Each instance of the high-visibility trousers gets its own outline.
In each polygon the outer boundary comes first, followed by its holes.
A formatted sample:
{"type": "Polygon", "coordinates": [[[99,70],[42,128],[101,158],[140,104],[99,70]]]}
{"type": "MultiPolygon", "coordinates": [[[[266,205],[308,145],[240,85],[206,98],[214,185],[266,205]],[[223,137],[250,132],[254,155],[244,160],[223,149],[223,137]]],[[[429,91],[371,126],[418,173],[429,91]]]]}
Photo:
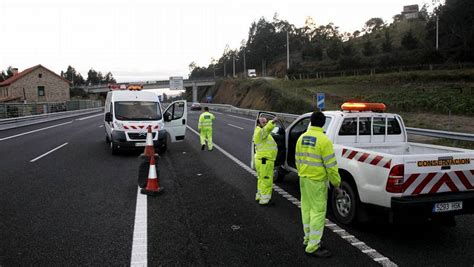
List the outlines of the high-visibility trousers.
{"type": "Polygon", "coordinates": [[[200,139],[201,145],[205,145],[207,139],[207,146],[209,150],[212,150],[213,146],[212,139],[212,128],[201,128],[200,133],[200,139]]]}
{"type": "Polygon", "coordinates": [[[328,190],[326,181],[315,181],[304,177],[300,177],[301,205],[301,210],[304,233],[304,240],[303,242],[306,246],[306,252],[311,253],[317,250],[321,241],[325,224],[328,190]]]}
{"type": "Polygon", "coordinates": [[[271,199],[273,183],[274,160],[265,160],[264,164],[262,159],[255,159],[255,165],[258,177],[257,183],[257,187],[256,200],[262,205],[268,204],[271,199]]]}

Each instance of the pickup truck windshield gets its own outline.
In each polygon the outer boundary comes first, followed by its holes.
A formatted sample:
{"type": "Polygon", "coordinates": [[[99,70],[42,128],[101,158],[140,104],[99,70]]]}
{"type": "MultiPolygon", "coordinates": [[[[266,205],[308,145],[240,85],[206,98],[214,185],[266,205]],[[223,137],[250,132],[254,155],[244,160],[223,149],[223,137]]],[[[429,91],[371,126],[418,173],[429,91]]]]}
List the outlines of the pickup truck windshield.
{"type": "Polygon", "coordinates": [[[121,120],[160,120],[162,116],[157,102],[130,101],[124,101],[120,102],[115,102],[115,115],[116,119],[121,120]]]}

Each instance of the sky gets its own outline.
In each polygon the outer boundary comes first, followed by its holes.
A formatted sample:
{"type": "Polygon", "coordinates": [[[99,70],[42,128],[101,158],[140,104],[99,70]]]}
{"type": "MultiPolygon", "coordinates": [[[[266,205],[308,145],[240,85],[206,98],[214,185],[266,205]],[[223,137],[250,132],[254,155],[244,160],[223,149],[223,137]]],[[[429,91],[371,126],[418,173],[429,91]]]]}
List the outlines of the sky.
{"type": "Polygon", "coordinates": [[[298,27],[303,26],[306,18],[310,15],[319,26],[332,22],[343,32],[351,32],[361,29],[366,21],[373,17],[380,17],[388,23],[392,22],[393,15],[400,13],[405,5],[431,3],[431,0],[383,0],[363,1],[317,0],[294,1],[286,0],[213,0],[207,1],[175,0],[171,1],[147,0],[126,1],[122,0],[41,0],[0,0],[0,70],[5,70],[9,66],[17,67],[21,71],[34,65],[41,64],[57,73],[71,65],[86,78],[88,70],[92,68],[103,73],[111,71],[118,82],[165,80],[172,76],[188,76],[190,63],[194,61],[201,66],[207,66],[212,58],[220,58],[226,45],[233,49],[240,47],[242,40],[247,39],[249,28],[252,22],[264,17],[270,21],[276,12],[280,19],[286,20],[298,27]]]}

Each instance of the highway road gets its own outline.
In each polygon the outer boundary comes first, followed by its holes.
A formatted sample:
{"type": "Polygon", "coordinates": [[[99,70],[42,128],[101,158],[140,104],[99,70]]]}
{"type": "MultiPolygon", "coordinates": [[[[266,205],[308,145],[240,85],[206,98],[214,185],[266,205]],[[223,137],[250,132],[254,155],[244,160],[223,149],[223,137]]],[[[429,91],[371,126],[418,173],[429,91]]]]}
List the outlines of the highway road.
{"type": "MultiPolygon", "coordinates": [[[[25,265],[222,265],[298,265],[307,266],[321,264],[340,266],[354,265],[373,266],[394,263],[401,266],[422,265],[443,266],[447,265],[472,266],[474,262],[473,216],[458,217],[456,227],[445,227],[429,224],[410,226],[393,225],[383,221],[348,227],[327,226],[323,242],[333,253],[333,258],[319,259],[306,256],[302,246],[302,229],[299,209],[297,205],[299,197],[298,178],[290,174],[285,181],[277,184],[279,191],[274,193],[275,206],[261,207],[254,200],[256,185],[255,177],[248,169],[250,158],[249,142],[253,131],[253,119],[233,114],[215,113],[214,141],[217,145],[213,152],[201,151],[196,131],[199,112],[191,111],[188,115],[189,128],[184,142],[169,144],[169,150],[159,159],[160,183],[165,193],[154,198],[137,194],[138,152],[123,153],[117,156],[112,156],[106,143],[101,114],[83,116],[8,130],[0,132],[0,266],[25,265]],[[143,252],[132,255],[132,248],[141,248],[143,252]],[[146,225],[143,229],[136,228],[138,224],[146,225]]],[[[328,215],[329,224],[335,220],[328,215]]]]}

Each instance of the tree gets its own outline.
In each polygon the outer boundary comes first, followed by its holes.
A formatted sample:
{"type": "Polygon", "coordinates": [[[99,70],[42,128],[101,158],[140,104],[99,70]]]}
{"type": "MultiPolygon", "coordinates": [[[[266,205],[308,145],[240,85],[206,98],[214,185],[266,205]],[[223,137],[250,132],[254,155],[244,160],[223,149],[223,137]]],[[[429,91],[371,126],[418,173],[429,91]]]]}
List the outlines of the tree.
{"type": "Polygon", "coordinates": [[[391,37],[388,29],[386,29],[384,35],[384,39],[382,43],[382,51],[386,53],[388,53],[392,52],[392,39],[391,37]]]}
{"type": "Polygon", "coordinates": [[[95,71],[95,70],[91,68],[88,72],[88,76],[86,80],[86,84],[89,85],[96,85],[100,84],[102,75],[99,76],[99,73],[95,71]]]}
{"type": "Polygon", "coordinates": [[[362,52],[364,56],[371,56],[377,53],[375,45],[371,42],[370,38],[366,38],[366,40],[363,44],[363,48],[362,52]]]}
{"type": "Polygon", "coordinates": [[[327,48],[326,52],[329,58],[333,60],[338,60],[342,52],[342,42],[338,39],[333,39],[327,48]]]}
{"type": "Polygon", "coordinates": [[[364,32],[369,33],[377,31],[383,28],[385,24],[383,20],[383,19],[377,17],[369,19],[366,23],[363,29],[364,32]]]}
{"type": "Polygon", "coordinates": [[[408,32],[407,31],[403,37],[402,36],[401,44],[404,48],[408,50],[412,50],[418,48],[418,41],[414,36],[412,31],[411,28],[408,32]]]}

